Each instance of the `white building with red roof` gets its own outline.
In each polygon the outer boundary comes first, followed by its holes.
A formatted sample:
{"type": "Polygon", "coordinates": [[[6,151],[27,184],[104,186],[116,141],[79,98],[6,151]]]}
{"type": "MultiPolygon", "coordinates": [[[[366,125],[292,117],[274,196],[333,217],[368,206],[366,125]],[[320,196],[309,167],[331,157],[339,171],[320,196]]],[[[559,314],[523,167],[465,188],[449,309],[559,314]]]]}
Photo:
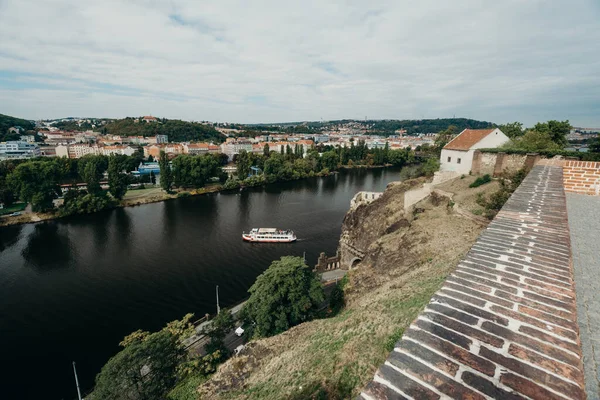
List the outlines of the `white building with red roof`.
{"type": "Polygon", "coordinates": [[[471,171],[474,151],[483,148],[494,148],[499,147],[511,140],[499,129],[495,127],[490,129],[466,129],[444,146],[441,152],[440,161],[440,171],[455,172],[461,174],[467,174],[471,171]]]}

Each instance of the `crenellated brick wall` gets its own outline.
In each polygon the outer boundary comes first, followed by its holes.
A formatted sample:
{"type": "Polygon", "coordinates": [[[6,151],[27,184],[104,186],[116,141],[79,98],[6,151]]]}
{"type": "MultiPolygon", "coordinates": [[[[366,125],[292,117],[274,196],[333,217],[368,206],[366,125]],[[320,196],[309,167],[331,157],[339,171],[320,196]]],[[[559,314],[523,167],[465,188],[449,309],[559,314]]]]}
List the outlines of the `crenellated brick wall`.
{"type": "Polygon", "coordinates": [[[563,180],[564,190],[567,192],[592,195],[600,195],[600,162],[577,161],[573,160],[566,160],[563,165],[563,180]]]}

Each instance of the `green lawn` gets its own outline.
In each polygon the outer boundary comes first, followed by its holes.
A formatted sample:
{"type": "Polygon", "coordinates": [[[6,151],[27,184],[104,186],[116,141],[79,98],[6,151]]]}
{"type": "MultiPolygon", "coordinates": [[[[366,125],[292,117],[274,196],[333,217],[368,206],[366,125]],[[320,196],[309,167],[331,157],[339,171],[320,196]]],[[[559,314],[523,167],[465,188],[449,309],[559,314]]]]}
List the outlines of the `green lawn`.
{"type": "Polygon", "coordinates": [[[22,211],[26,208],[27,204],[28,203],[16,203],[12,205],[11,206],[0,209],[0,215],[5,215],[13,213],[13,212],[22,211]]]}

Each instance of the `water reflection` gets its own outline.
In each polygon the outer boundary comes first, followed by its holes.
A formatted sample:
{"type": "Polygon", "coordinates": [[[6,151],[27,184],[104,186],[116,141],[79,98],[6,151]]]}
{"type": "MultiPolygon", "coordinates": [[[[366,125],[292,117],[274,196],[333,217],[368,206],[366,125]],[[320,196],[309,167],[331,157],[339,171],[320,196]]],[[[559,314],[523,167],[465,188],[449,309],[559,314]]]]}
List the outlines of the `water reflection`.
{"type": "Polygon", "coordinates": [[[71,248],[71,244],[69,238],[60,230],[57,223],[40,223],[35,225],[33,232],[28,237],[28,242],[21,254],[30,266],[41,271],[49,271],[55,269],[68,267],[72,259],[73,253],[75,249],[71,248]]]}
{"type": "Polygon", "coordinates": [[[115,211],[116,233],[116,240],[120,249],[124,250],[130,248],[130,242],[129,244],[132,228],[131,219],[127,211],[123,208],[119,208],[115,211]]]}
{"type": "Polygon", "coordinates": [[[5,250],[11,247],[18,242],[21,236],[21,232],[24,225],[13,225],[9,226],[0,228],[0,253],[5,250]]]}

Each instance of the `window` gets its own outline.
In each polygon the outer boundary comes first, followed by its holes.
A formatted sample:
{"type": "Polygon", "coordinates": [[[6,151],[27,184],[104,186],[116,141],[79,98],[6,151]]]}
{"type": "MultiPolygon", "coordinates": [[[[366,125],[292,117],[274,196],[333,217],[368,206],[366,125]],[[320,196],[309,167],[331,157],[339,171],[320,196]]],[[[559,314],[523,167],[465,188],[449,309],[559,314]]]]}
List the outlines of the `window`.
{"type": "Polygon", "coordinates": [[[461,158],[458,158],[457,160],[457,164],[461,164],[461,158]]]}
{"type": "Polygon", "coordinates": [[[450,164],[451,160],[451,157],[448,157],[447,159],[447,163],[448,161],[450,164]]]}

